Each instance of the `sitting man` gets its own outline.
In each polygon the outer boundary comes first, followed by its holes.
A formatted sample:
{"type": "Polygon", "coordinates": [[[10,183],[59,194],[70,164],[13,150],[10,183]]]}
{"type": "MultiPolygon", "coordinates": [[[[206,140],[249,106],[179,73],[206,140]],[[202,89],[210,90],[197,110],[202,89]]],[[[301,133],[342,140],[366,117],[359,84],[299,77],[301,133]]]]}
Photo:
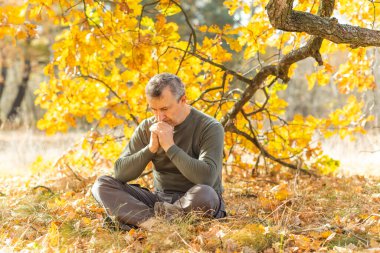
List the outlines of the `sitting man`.
{"type": "Polygon", "coordinates": [[[198,210],[207,216],[217,218],[225,217],[226,213],[222,196],[222,166],[224,139],[224,129],[218,121],[187,104],[183,82],[176,75],[164,73],[152,77],[146,87],[146,95],[149,106],[155,116],[141,122],[134,132],[128,144],[120,157],[115,163],[115,177],[107,176],[102,176],[98,178],[92,188],[93,197],[105,208],[109,221],[112,216],[122,229],[128,230],[134,227],[151,228],[155,215],[163,215],[168,218],[198,210]],[[151,160],[154,166],[153,172],[155,193],[136,185],[126,183],[139,177],[151,160]]]}

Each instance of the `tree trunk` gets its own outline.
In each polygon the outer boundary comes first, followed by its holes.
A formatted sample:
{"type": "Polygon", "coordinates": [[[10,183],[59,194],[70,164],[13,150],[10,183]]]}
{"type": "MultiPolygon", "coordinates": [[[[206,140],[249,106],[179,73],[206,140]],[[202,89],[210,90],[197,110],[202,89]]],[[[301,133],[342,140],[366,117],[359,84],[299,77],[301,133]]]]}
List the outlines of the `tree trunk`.
{"type": "Polygon", "coordinates": [[[6,64],[3,61],[3,65],[1,69],[1,76],[2,78],[0,80],[0,102],[2,97],[2,96],[5,86],[8,70],[8,67],[4,65],[6,64]]]}
{"type": "MultiPolygon", "coordinates": [[[[8,71],[8,67],[4,56],[1,51],[2,57],[2,64],[0,80],[0,116],[1,114],[1,101],[6,82],[8,71]]],[[[2,124],[2,120],[0,117],[0,125],[2,124]]]]}
{"type": "Polygon", "coordinates": [[[24,64],[24,68],[22,80],[18,87],[18,91],[11,108],[7,116],[8,121],[13,121],[18,115],[19,109],[23,100],[24,99],[28,83],[30,77],[31,69],[31,64],[29,52],[28,48],[31,40],[27,40],[25,53],[24,64]]]}

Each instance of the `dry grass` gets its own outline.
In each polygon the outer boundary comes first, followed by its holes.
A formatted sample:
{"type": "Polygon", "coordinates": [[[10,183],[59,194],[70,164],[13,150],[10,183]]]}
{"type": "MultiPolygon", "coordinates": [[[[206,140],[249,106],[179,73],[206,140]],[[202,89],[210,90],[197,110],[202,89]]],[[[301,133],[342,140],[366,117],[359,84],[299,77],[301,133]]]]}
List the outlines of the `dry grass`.
{"type": "Polygon", "coordinates": [[[225,198],[229,214],[227,218],[219,220],[204,219],[192,215],[170,222],[162,220],[150,231],[134,230],[128,233],[119,231],[113,232],[102,228],[103,213],[89,194],[89,185],[75,191],[68,189],[50,192],[45,188],[32,189],[38,179],[29,179],[23,182],[9,178],[3,179],[0,189],[3,195],[0,199],[0,246],[9,251],[29,250],[39,252],[71,251],[76,252],[209,252],[253,252],[257,251],[278,252],[284,250],[288,252],[320,251],[339,250],[340,248],[362,250],[380,246],[380,219],[378,212],[380,205],[380,181],[363,177],[335,178],[325,177],[319,179],[295,176],[291,178],[267,178],[231,179],[226,184],[225,198]],[[286,185],[287,196],[277,195],[275,190],[278,185],[286,185]]]}

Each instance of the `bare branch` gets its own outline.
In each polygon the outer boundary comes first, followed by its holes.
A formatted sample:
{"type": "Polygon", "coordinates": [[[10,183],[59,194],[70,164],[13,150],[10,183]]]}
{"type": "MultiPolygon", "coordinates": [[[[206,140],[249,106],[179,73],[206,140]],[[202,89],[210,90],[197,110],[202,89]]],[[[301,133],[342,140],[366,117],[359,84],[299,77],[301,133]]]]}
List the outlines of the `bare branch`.
{"type": "MultiPolygon", "coordinates": [[[[38,185],[34,187],[33,186],[32,190],[36,190],[40,188],[47,190],[50,194],[54,195],[54,192],[48,187],[42,185],[38,185]]],[[[2,195],[5,196],[5,195],[6,194],[2,195]]]]}
{"type": "MultiPolygon", "coordinates": [[[[113,95],[119,99],[121,103],[126,104],[128,107],[129,111],[131,111],[130,108],[129,104],[118,95],[107,83],[100,79],[96,77],[89,75],[78,75],[77,78],[86,78],[90,79],[95,80],[101,83],[110,90],[113,95]]],[[[139,123],[138,119],[131,113],[129,113],[130,116],[135,124],[138,125],[139,123]]]]}
{"type": "Polygon", "coordinates": [[[189,104],[192,105],[193,105],[200,100],[203,100],[204,95],[214,90],[223,89],[223,86],[219,86],[215,87],[212,87],[205,90],[201,93],[199,97],[189,104]]]}
{"type": "Polygon", "coordinates": [[[262,147],[262,146],[255,135],[253,137],[246,133],[238,129],[235,125],[231,124],[230,124],[226,126],[227,130],[242,136],[254,144],[261,152],[264,156],[284,166],[295,170],[299,170],[309,175],[316,176],[317,178],[317,175],[305,169],[299,168],[298,166],[285,162],[282,160],[275,157],[262,147]]]}
{"type": "MultiPolygon", "coordinates": [[[[222,89],[221,98],[223,98],[224,97],[226,80],[227,80],[227,74],[228,76],[227,72],[224,72],[222,82],[222,89]]],[[[222,100],[220,100],[220,102],[216,111],[215,112],[214,117],[216,117],[218,112],[221,110],[222,102],[222,100]]]]}
{"type": "Polygon", "coordinates": [[[106,83],[102,80],[96,77],[88,75],[78,75],[77,77],[81,78],[90,79],[97,81],[101,83],[109,89],[113,95],[119,99],[121,101],[122,101],[121,97],[106,83]]]}
{"type": "Polygon", "coordinates": [[[87,22],[90,21],[94,24],[106,40],[110,42],[112,45],[116,46],[103,31],[102,29],[97,22],[95,22],[92,18],[88,16],[87,11],[87,6],[85,0],[82,0],[84,11],[84,12],[87,22]]]}
{"type": "Polygon", "coordinates": [[[159,1],[155,1],[155,2],[148,3],[144,5],[143,5],[139,19],[138,32],[139,30],[138,37],[138,41],[140,41],[140,37],[141,23],[143,15],[144,12],[146,7],[149,6],[154,5],[158,3],[159,3],[159,1]]]}
{"type": "Polygon", "coordinates": [[[182,57],[177,70],[176,73],[177,76],[179,72],[182,64],[185,59],[186,56],[188,51],[189,51],[189,48],[191,44],[192,35],[190,35],[189,38],[187,47],[182,57]]]}
{"type": "Polygon", "coordinates": [[[193,47],[192,51],[194,54],[197,50],[197,40],[196,33],[190,22],[190,20],[186,13],[180,4],[179,5],[176,1],[170,0],[170,2],[175,4],[175,5],[181,9],[181,11],[185,17],[186,22],[188,26],[191,30],[191,32],[193,40],[193,47]]]}
{"type": "MultiPolygon", "coordinates": [[[[266,90],[265,86],[263,89],[262,87],[262,89],[264,93],[266,98],[262,106],[258,107],[260,108],[252,112],[245,114],[248,116],[250,116],[258,113],[264,110],[268,102],[270,97],[267,91],[266,90]]],[[[276,77],[271,83],[271,84],[267,86],[270,86],[278,79],[276,77]]]]}
{"type": "MultiPolygon", "coordinates": [[[[218,63],[213,62],[213,61],[202,56],[197,53],[189,52],[188,53],[190,54],[205,62],[206,62],[222,70],[227,72],[227,73],[232,75],[236,77],[238,80],[242,81],[247,84],[251,82],[251,80],[238,73],[235,71],[229,69],[223,65],[218,63]]],[[[170,46],[167,48],[170,48],[184,52],[186,50],[184,50],[180,48],[170,46]]]]}
{"type": "Polygon", "coordinates": [[[261,84],[265,81],[267,77],[271,75],[276,76],[277,69],[276,66],[270,65],[272,66],[267,66],[261,69],[256,75],[245,90],[240,100],[236,103],[234,105],[230,111],[222,118],[221,122],[223,126],[229,125],[228,124],[228,122],[230,122],[234,120],[239,112],[243,107],[250,99],[256,92],[260,87],[261,84]]]}

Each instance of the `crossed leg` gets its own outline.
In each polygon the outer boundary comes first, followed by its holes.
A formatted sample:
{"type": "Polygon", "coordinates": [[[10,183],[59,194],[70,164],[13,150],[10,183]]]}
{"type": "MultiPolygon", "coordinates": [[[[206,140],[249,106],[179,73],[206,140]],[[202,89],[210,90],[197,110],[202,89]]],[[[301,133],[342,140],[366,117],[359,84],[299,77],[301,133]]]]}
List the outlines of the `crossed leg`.
{"type": "Polygon", "coordinates": [[[118,180],[110,176],[100,176],[95,182],[92,188],[92,193],[94,197],[104,208],[109,217],[113,217],[120,224],[120,228],[127,230],[131,227],[138,227],[151,218],[155,216],[155,209],[160,209],[165,211],[176,209],[183,213],[188,213],[192,211],[198,211],[211,217],[220,218],[221,199],[212,187],[205,185],[198,184],[191,188],[177,200],[173,203],[169,203],[160,201],[157,195],[144,188],[136,185],[125,184],[118,180]]]}

